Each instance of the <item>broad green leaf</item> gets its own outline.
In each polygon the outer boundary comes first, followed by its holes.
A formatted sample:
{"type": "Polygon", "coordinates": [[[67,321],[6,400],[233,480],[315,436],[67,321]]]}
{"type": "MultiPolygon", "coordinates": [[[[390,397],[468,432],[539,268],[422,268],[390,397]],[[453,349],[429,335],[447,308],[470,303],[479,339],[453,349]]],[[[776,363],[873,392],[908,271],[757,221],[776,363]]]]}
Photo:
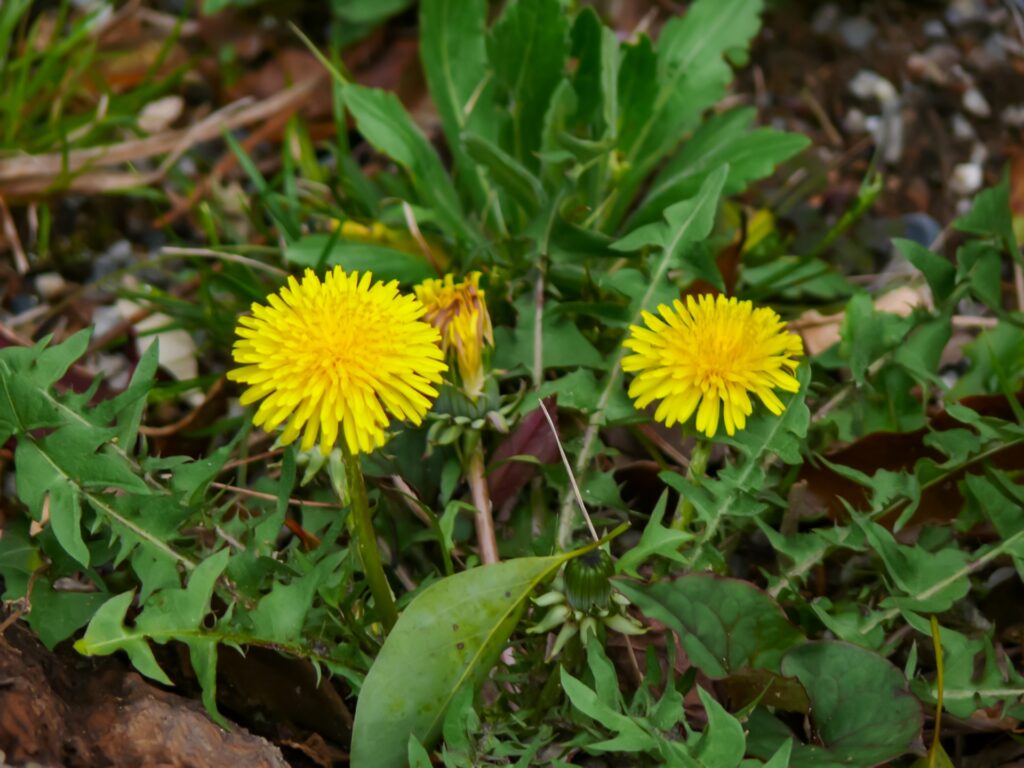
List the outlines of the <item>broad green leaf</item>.
{"type": "Polygon", "coordinates": [[[740,765],[745,753],[745,735],[743,727],[738,720],[728,712],[702,687],[698,687],[698,695],[707,715],[707,725],[694,750],[694,756],[705,765],[717,768],[735,768],[740,765]]]}
{"type": "Polygon", "coordinates": [[[628,51],[623,60],[620,77],[620,98],[622,121],[619,133],[619,146],[629,168],[620,180],[610,221],[614,225],[628,209],[636,192],[648,175],[698,122],[702,113],[722,97],[733,73],[723,57],[727,52],[745,48],[760,27],[761,0],[699,0],[691,5],[683,18],[673,18],[662,28],[657,47],[656,71],[652,72],[648,58],[643,52],[643,44],[628,51]]]}
{"type": "Polygon", "coordinates": [[[334,14],[339,18],[354,25],[376,25],[391,16],[398,13],[411,5],[412,0],[331,0],[331,8],[334,14]]]}
{"type": "Polygon", "coordinates": [[[385,246],[336,239],[332,244],[330,236],[323,234],[307,235],[292,244],[285,251],[286,260],[299,266],[317,268],[322,263],[325,268],[339,265],[346,271],[372,272],[375,278],[387,281],[394,279],[405,285],[413,285],[436,275],[435,271],[422,255],[416,255],[385,246]]]}
{"type": "Polygon", "coordinates": [[[430,204],[439,221],[450,234],[472,242],[479,241],[479,234],[472,229],[464,217],[460,202],[448,174],[434,149],[393,93],[347,83],[343,90],[345,105],[352,114],[361,133],[374,147],[394,160],[406,170],[420,199],[430,204]]]}
{"type": "MultiPolygon", "coordinates": [[[[803,363],[797,367],[795,375],[800,385],[799,391],[783,399],[785,406],[783,413],[777,416],[769,411],[759,403],[754,415],[750,417],[745,428],[732,437],[725,436],[722,440],[738,449],[746,459],[743,468],[759,460],[766,455],[773,454],[789,465],[803,464],[804,458],[802,452],[803,442],[810,424],[810,412],[805,401],[811,377],[810,365],[803,363]]],[[[746,478],[736,479],[736,486],[749,488],[746,478]]]]}
{"type": "Polygon", "coordinates": [[[294,641],[301,636],[305,618],[311,607],[318,586],[336,570],[345,556],[343,550],[324,557],[310,572],[287,583],[277,582],[268,594],[261,598],[257,606],[248,615],[256,635],[276,642],[285,643],[294,641]]]}
{"type": "Polygon", "coordinates": [[[123,457],[102,447],[110,435],[109,430],[91,429],[78,425],[68,425],[38,440],[20,439],[15,453],[18,470],[16,477],[18,494],[36,520],[42,520],[44,507],[48,507],[50,523],[58,540],[67,552],[83,565],[89,565],[89,553],[82,536],[81,525],[83,495],[91,489],[99,490],[114,487],[135,493],[148,494],[150,489],[131,469],[123,457]]]}
{"type": "Polygon", "coordinates": [[[447,143],[454,157],[460,181],[465,184],[476,207],[481,211],[487,203],[486,180],[466,152],[461,139],[464,133],[486,139],[495,137],[492,76],[489,72],[485,39],[487,8],[486,0],[422,0],[420,7],[420,55],[431,96],[440,116],[447,143]]]}
{"type": "Polygon", "coordinates": [[[83,355],[89,343],[90,331],[81,331],[60,344],[49,347],[50,336],[45,338],[32,347],[9,346],[0,350],[0,439],[5,440],[13,434],[24,434],[27,430],[60,426],[67,419],[57,401],[46,391],[60,380],[75,361],[83,355]]]}
{"type": "Polygon", "coordinates": [[[1003,260],[1000,251],[988,242],[973,240],[962,245],[957,252],[957,280],[965,283],[973,296],[997,313],[1002,308],[1001,291],[1002,269],[1003,260]]]}
{"type": "Polygon", "coordinates": [[[432,763],[429,755],[426,750],[413,734],[410,734],[408,745],[408,762],[409,768],[432,768],[432,763]]]}
{"type": "Polygon", "coordinates": [[[543,201],[544,193],[539,181],[513,157],[488,140],[472,134],[464,134],[462,138],[463,146],[472,159],[487,169],[495,183],[520,205],[527,216],[533,216],[543,201]]]}
{"type": "Polygon", "coordinates": [[[935,386],[944,387],[943,381],[938,374],[942,354],[952,334],[951,318],[947,315],[920,323],[895,351],[893,357],[894,363],[900,365],[916,380],[923,385],[931,384],[935,386]]]}
{"type": "Polygon", "coordinates": [[[954,227],[961,231],[979,235],[997,238],[1002,246],[1013,255],[1017,262],[1021,261],[1020,251],[1013,228],[1010,200],[1010,182],[1008,174],[998,184],[977,194],[969,212],[954,222],[954,227]]]}
{"type": "Polygon", "coordinates": [[[564,666],[560,670],[562,688],[574,707],[615,734],[613,739],[586,745],[589,750],[601,752],[621,752],[625,753],[652,750],[657,747],[657,741],[631,717],[622,713],[599,697],[597,693],[572,676],[564,666]]]}
{"type": "Polygon", "coordinates": [[[970,365],[969,369],[961,375],[949,392],[948,399],[955,400],[969,394],[996,394],[1003,390],[1001,379],[1008,381],[1010,389],[1020,390],[1024,379],[1024,335],[1016,325],[1003,320],[995,328],[983,330],[972,342],[964,344],[963,351],[970,365]]]}
{"type": "Polygon", "coordinates": [[[134,598],[134,592],[126,592],[109,599],[96,612],[91,620],[84,636],[75,643],[75,649],[84,655],[108,655],[119,650],[125,651],[136,670],[148,677],[166,685],[174,685],[157,662],[143,633],[132,632],[125,626],[126,614],[134,598]]]}
{"type": "Polygon", "coordinates": [[[677,263],[685,245],[702,240],[710,234],[728,171],[728,166],[721,166],[706,177],[697,194],[666,209],[663,214],[664,222],[645,225],[634,230],[610,246],[613,250],[629,252],[649,246],[660,247],[666,259],[677,263]]]}
{"type": "MultiPolygon", "coordinates": [[[[541,364],[543,369],[584,367],[599,369],[607,364],[590,341],[580,332],[572,318],[546,311],[541,320],[541,364]]],[[[515,303],[518,314],[515,328],[495,327],[495,344],[494,367],[514,370],[524,366],[531,370],[534,364],[536,310],[531,295],[525,292],[515,303]]]]}
{"type": "Polygon", "coordinates": [[[709,174],[722,165],[729,165],[729,174],[722,193],[730,195],[742,192],[750,182],[769,176],[776,166],[807,147],[810,142],[804,135],[782,132],[769,128],[750,129],[756,113],[753,108],[742,108],[716,115],[704,123],[665,167],[657,175],[639,210],[630,219],[635,225],[655,220],[663,209],[694,194],[709,174]]]}
{"type": "Polygon", "coordinates": [[[913,319],[898,316],[887,312],[877,311],[871,296],[864,291],[854,295],[848,302],[841,329],[842,344],[841,351],[844,357],[848,362],[855,381],[864,386],[867,382],[867,373],[870,365],[883,354],[900,343],[913,323],[913,319]]]}
{"type": "Polygon", "coordinates": [[[754,760],[744,760],[741,764],[741,768],[789,768],[790,764],[790,759],[793,747],[794,739],[784,741],[773,756],[765,762],[754,760]]]}
{"type": "Polygon", "coordinates": [[[425,745],[431,744],[439,733],[446,710],[457,693],[465,686],[478,687],[498,658],[523,611],[527,596],[571,555],[554,556],[521,558],[465,571],[435,582],[417,595],[399,617],[366,678],[358,701],[353,735],[351,763],[354,768],[397,768],[405,765],[409,735],[413,735],[425,745]]]}
{"type": "Polygon", "coordinates": [[[511,103],[511,138],[508,151],[527,168],[537,168],[536,152],[540,147],[543,121],[552,95],[563,73],[568,50],[568,25],[565,13],[557,0],[512,0],[506,6],[492,29],[487,45],[490,63],[498,83],[507,93],[511,103]]]}
{"type": "Polygon", "coordinates": [[[639,541],[620,557],[615,566],[616,572],[638,577],[637,568],[654,555],[685,564],[686,558],[679,552],[684,544],[693,538],[692,534],[662,525],[666,510],[668,494],[666,490],[661,495],[650,516],[639,541]]]}
{"type": "Polygon", "coordinates": [[[31,595],[31,611],[28,617],[29,624],[46,647],[52,649],[87,624],[99,608],[110,596],[105,592],[56,591],[48,578],[41,576],[33,583],[31,595]]]}
{"type": "Polygon", "coordinates": [[[595,692],[600,700],[611,704],[621,710],[624,704],[617,676],[614,666],[605,653],[600,643],[588,643],[586,647],[587,665],[593,677],[595,692]]]}
{"type": "Polygon", "coordinates": [[[216,636],[203,632],[204,619],[210,610],[210,602],[216,582],[227,565],[229,551],[224,549],[207,558],[194,569],[185,588],[169,588],[151,595],[131,628],[125,624],[126,613],[134,597],[133,591],[112,598],[102,605],[92,618],[84,636],[75,643],[75,650],[84,655],[106,656],[120,650],[125,650],[138,672],[167,685],[173,684],[156,661],[149,645],[150,641],[161,644],[177,639],[188,645],[193,666],[203,687],[203,701],[213,718],[224,725],[215,705],[216,636]]]}
{"type": "Polygon", "coordinates": [[[876,523],[868,521],[859,521],[872,550],[878,554],[885,566],[885,571],[895,585],[905,596],[898,594],[888,600],[903,608],[934,613],[943,613],[970,591],[970,583],[968,577],[968,555],[959,548],[947,548],[931,553],[918,546],[906,546],[898,544],[889,531],[876,523]]]}
{"type": "MultiPolygon", "coordinates": [[[[906,753],[919,738],[923,719],[920,705],[911,693],[903,675],[895,666],[871,651],[841,642],[822,641],[807,643],[793,649],[782,660],[782,674],[798,678],[805,688],[811,701],[811,717],[822,745],[795,743],[790,763],[793,768],[841,768],[853,765],[869,768],[883,764],[906,753]]],[[[774,753],[792,736],[786,727],[762,710],[757,710],[750,719],[749,751],[756,756],[765,757],[774,753]]]]}
{"type": "Polygon", "coordinates": [[[620,582],[616,585],[645,615],[663,623],[676,632],[692,663],[709,677],[721,678],[736,670],[748,667],[778,671],[781,656],[803,640],[802,634],[787,618],[779,606],[767,595],[748,582],[702,574],[691,574],[672,581],[663,581],[647,585],[620,582]]]}
{"type": "Polygon", "coordinates": [[[576,17],[571,33],[572,55],[578,62],[572,80],[572,86],[578,98],[575,120],[594,125],[594,135],[613,138],[618,126],[618,97],[617,86],[620,59],[619,42],[615,32],[603,24],[595,9],[585,6],[576,17]]]}
{"type": "MultiPolygon", "coordinates": [[[[947,627],[941,627],[941,635],[944,663],[944,709],[955,717],[968,718],[977,711],[1024,700],[1024,675],[1011,664],[1004,664],[998,659],[991,640],[986,637],[970,637],[947,627]]],[[[934,704],[936,697],[936,684],[933,676],[928,679],[917,678],[913,683],[914,691],[925,701],[934,704]]],[[[930,620],[908,611],[905,616],[909,625],[926,637],[931,637],[930,620]]]]}
{"type": "MultiPolygon", "coordinates": [[[[547,381],[535,392],[527,395],[521,406],[522,412],[528,412],[536,408],[539,401],[553,394],[559,395],[557,400],[559,407],[577,410],[590,414],[601,396],[601,387],[591,370],[580,368],[561,377],[547,381]]],[[[644,416],[637,412],[624,390],[619,389],[614,392],[603,414],[603,423],[608,424],[635,422],[642,420],[644,416]]]]}
{"type": "Polygon", "coordinates": [[[956,280],[956,267],[945,258],[935,253],[915,241],[899,238],[894,238],[893,243],[899,252],[924,274],[936,302],[942,303],[951,295],[954,289],[956,280]]]}

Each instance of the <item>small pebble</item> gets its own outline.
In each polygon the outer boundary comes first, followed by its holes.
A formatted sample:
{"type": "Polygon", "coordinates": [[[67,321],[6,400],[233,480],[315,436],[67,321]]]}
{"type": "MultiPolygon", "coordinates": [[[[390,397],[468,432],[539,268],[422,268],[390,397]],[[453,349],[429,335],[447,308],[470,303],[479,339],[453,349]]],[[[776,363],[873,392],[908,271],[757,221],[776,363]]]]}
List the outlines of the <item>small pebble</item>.
{"type": "Polygon", "coordinates": [[[954,167],[949,183],[949,188],[956,194],[965,197],[973,194],[981,188],[983,180],[983,175],[981,166],[975,163],[961,163],[954,167]]]}
{"type": "Polygon", "coordinates": [[[852,50],[864,50],[876,35],[876,26],[865,17],[857,16],[844,19],[838,26],[838,32],[845,45],[852,50]]]}
{"type": "Polygon", "coordinates": [[[945,86],[949,80],[946,67],[924,53],[913,53],[907,59],[906,66],[908,71],[913,77],[941,86],[945,86]]]}
{"type": "Polygon", "coordinates": [[[972,87],[965,92],[962,100],[964,109],[970,113],[980,117],[989,117],[991,114],[991,109],[987,101],[978,89],[972,87]]]}
{"type": "Polygon", "coordinates": [[[92,320],[94,337],[101,337],[114,328],[123,321],[124,317],[116,305],[97,305],[93,310],[92,320]]]}
{"type": "Polygon", "coordinates": [[[972,125],[961,113],[957,112],[952,116],[952,132],[955,139],[959,141],[974,141],[976,138],[976,133],[972,125]]]}
{"type": "Polygon", "coordinates": [[[880,102],[884,103],[894,101],[897,97],[898,92],[890,81],[871,70],[862,70],[849,82],[849,89],[852,94],[861,99],[876,98],[880,102]]]}
{"type": "Polygon", "coordinates": [[[179,95],[170,95],[155,100],[145,105],[138,117],[138,125],[144,132],[152,134],[165,130],[180,117],[184,108],[184,100],[179,95]]]}
{"type": "Polygon", "coordinates": [[[1019,105],[1010,105],[1004,108],[1000,114],[1000,118],[1003,123],[1009,126],[1019,128],[1024,126],[1024,104],[1019,105]]]}
{"type": "Polygon", "coordinates": [[[859,108],[851,108],[844,118],[842,124],[844,131],[850,134],[861,134],[866,132],[866,116],[859,108]]]}
{"type": "Polygon", "coordinates": [[[812,18],[811,27],[814,32],[819,35],[824,35],[834,28],[837,20],[840,14],[840,9],[836,3],[830,2],[819,7],[812,18]]]}
{"type": "Polygon", "coordinates": [[[981,0],[952,0],[948,5],[945,15],[949,24],[954,27],[961,24],[973,21],[979,21],[985,18],[987,10],[984,4],[981,0]]]}
{"type": "Polygon", "coordinates": [[[926,213],[920,212],[903,215],[905,230],[905,237],[927,247],[933,243],[940,233],[942,228],[935,219],[926,213]]]}
{"type": "Polygon", "coordinates": [[[129,382],[131,374],[130,368],[124,355],[99,353],[95,356],[93,364],[95,369],[103,374],[107,385],[116,390],[124,389],[129,382]]]}
{"type": "Polygon", "coordinates": [[[102,254],[93,259],[92,280],[95,281],[127,266],[132,260],[132,247],[128,240],[123,239],[115,242],[102,254]]]}
{"type": "Polygon", "coordinates": [[[36,275],[35,280],[35,287],[41,298],[45,301],[51,301],[62,293],[66,287],[66,282],[62,276],[56,272],[46,272],[36,275]]]}
{"type": "Polygon", "coordinates": [[[27,311],[39,305],[39,300],[36,295],[29,293],[18,293],[9,299],[9,306],[12,314],[17,315],[27,311]]]}

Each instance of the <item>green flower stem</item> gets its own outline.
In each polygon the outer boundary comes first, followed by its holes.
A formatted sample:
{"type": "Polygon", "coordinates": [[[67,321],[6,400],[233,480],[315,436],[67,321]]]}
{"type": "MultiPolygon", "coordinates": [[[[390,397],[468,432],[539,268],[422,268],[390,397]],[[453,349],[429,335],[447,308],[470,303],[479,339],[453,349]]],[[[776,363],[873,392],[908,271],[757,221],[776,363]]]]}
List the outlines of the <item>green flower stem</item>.
{"type": "Polygon", "coordinates": [[[343,438],[340,443],[344,460],[349,499],[351,532],[378,614],[388,632],[397,621],[398,615],[393,595],[385,574],[383,568],[366,492],[365,484],[358,457],[351,454],[343,438]]]}
{"type": "MultiPolygon", "coordinates": [[[[691,453],[687,474],[687,478],[693,486],[700,486],[702,481],[705,476],[712,446],[711,442],[698,437],[691,453]]],[[[671,524],[672,529],[684,531],[688,529],[692,521],[694,510],[694,506],[689,498],[681,494],[674,519],[671,524]]]]}

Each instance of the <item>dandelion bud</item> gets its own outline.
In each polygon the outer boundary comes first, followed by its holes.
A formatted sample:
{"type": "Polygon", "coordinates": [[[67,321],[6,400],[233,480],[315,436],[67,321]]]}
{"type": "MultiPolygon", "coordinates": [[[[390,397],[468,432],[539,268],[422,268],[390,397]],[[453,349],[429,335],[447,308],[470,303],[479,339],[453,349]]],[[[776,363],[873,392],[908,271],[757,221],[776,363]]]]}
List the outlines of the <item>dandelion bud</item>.
{"type": "Polygon", "coordinates": [[[565,567],[564,575],[566,596],[569,603],[573,608],[585,614],[607,608],[612,590],[610,579],[614,571],[614,566],[609,553],[599,549],[595,549],[569,561],[565,567]]]}
{"type": "Polygon", "coordinates": [[[415,288],[416,295],[427,311],[424,319],[440,331],[442,339],[442,347],[446,354],[454,356],[464,392],[473,400],[483,392],[485,376],[483,353],[485,345],[494,346],[492,325],[485,301],[484,291],[479,288],[480,272],[472,272],[463,281],[455,284],[453,275],[449,274],[442,279],[431,279],[425,281],[415,288]]]}

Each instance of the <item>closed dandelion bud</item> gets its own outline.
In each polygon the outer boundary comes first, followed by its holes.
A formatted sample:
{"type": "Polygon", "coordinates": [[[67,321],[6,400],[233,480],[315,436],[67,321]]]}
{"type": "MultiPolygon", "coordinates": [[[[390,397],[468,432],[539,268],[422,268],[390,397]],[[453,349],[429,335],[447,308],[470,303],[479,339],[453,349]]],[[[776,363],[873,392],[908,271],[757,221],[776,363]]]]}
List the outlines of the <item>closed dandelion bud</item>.
{"type": "Polygon", "coordinates": [[[415,288],[416,296],[426,309],[424,319],[440,331],[442,347],[447,356],[454,357],[465,394],[475,401],[483,392],[485,380],[484,349],[494,345],[493,329],[485,300],[485,293],[479,286],[480,272],[471,272],[458,284],[450,273],[442,279],[428,279],[415,288]]]}
{"type": "Polygon", "coordinates": [[[586,614],[607,608],[612,592],[610,578],[614,571],[612,559],[608,553],[598,548],[567,562],[564,571],[565,590],[568,602],[573,608],[586,614]]]}

